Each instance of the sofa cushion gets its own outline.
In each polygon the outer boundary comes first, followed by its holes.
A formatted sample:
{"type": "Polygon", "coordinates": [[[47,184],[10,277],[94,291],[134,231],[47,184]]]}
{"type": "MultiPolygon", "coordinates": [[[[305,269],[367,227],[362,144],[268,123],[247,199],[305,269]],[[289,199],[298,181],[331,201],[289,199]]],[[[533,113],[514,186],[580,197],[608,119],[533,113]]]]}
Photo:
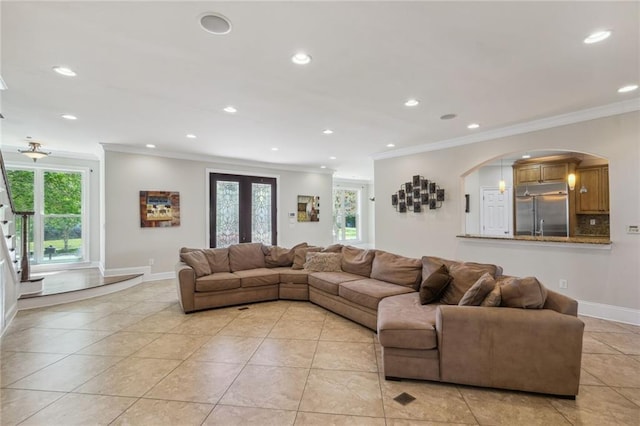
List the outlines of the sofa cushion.
{"type": "Polygon", "coordinates": [[[311,272],[341,272],[341,261],[342,255],[338,253],[307,252],[307,259],[304,265],[304,269],[311,272]]]}
{"type": "Polygon", "coordinates": [[[320,247],[310,246],[312,247],[304,247],[298,248],[294,250],[294,260],[292,265],[292,269],[299,270],[303,269],[303,266],[306,261],[306,257],[307,253],[312,252],[319,252],[323,249],[320,247]]]}
{"type": "Polygon", "coordinates": [[[435,329],[437,304],[422,305],[417,291],[405,294],[388,297],[380,301],[378,308],[377,326],[379,343],[384,347],[423,350],[433,349],[437,348],[437,338],[435,329]]]}
{"type": "Polygon", "coordinates": [[[322,249],[322,252],[331,253],[342,253],[343,244],[334,244],[332,245],[330,245],[322,249]]]}
{"type": "Polygon", "coordinates": [[[201,277],[196,279],[195,286],[196,292],[206,292],[226,290],[240,288],[241,284],[241,281],[239,277],[233,273],[222,272],[201,277]]]}
{"type": "Polygon", "coordinates": [[[212,273],[225,272],[230,272],[229,259],[229,248],[212,248],[203,250],[203,251],[209,263],[210,267],[212,273]]]}
{"type": "Polygon", "coordinates": [[[500,281],[501,301],[502,306],[515,308],[536,309],[542,309],[546,300],[547,294],[547,289],[534,277],[517,278],[515,277],[509,277],[500,281]]]}
{"type": "Polygon", "coordinates": [[[404,286],[389,283],[370,278],[353,281],[344,282],[339,285],[338,295],[350,301],[362,306],[377,310],[379,302],[385,297],[412,292],[414,292],[411,288],[404,286]]]}
{"type": "Polygon", "coordinates": [[[307,279],[310,286],[318,289],[330,294],[338,295],[339,284],[350,281],[362,279],[362,277],[360,276],[344,272],[312,272],[307,279]]]}
{"type": "Polygon", "coordinates": [[[233,273],[241,278],[241,287],[245,288],[248,287],[254,287],[277,284],[280,282],[280,274],[272,269],[266,268],[259,268],[255,269],[245,270],[233,272],[233,273]]]}
{"type": "Polygon", "coordinates": [[[342,270],[349,273],[359,275],[365,277],[370,277],[373,260],[375,256],[375,250],[365,250],[350,246],[344,246],[342,249],[342,270]]]}
{"type": "Polygon", "coordinates": [[[429,274],[426,279],[423,280],[420,286],[419,293],[420,301],[423,305],[439,301],[442,294],[450,283],[452,279],[448,272],[447,267],[442,263],[435,272],[429,274]]]}
{"type": "Polygon", "coordinates": [[[420,284],[422,268],[422,263],[420,259],[415,259],[402,256],[382,251],[376,251],[372,264],[371,274],[371,278],[399,285],[410,287],[416,291],[420,284]]]}
{"type": "Polygon", "coordinates": [[[485,298],[481,303],[480,306],[491,307],[495,307],[500,306],[501,302],[501,286],[496,283],[494,288],[485,298]]]}
{"type": "Polygon", "coordinates": [[[433,256],[424,256],[421,258],[422,266],[422,279],[423,281],[429,277],[433,273],[439,270],[442,265],[445,265],[448,272],[448,268],[455,263],[460,263],[455,261],[433,256]]]}
{"type": "Polygon", "coordinates": [[[265,268],[265,257],[263,252],[261,243],[242,243],[240,244],[236,244],[229,246],[229,254],[230,268],[232,272],[261,268],[265,268]]]}
{"type": "Polygon", "coordinates": [[[263,252],[265,255],[265,266],[269,268],[279,267],[283,267],[292,266],[294,259],[294,253],[296,249],[300,248],[307,247],[307,243],[303,242],[289,249],[277,246],[263,246],[263,252]]]}
{"type": "Polygon", "coordinates": [[[496,286],[496,280],[488,273],[484,273],[469,290],[467,290],[461,299],[458,304],[461,306],[480,306],[486,297],[496,286]]]}
{"type": "Polygon", "coordinates": [[[277,272],[280,274],[280,283],[306,284],[308,283],[308,279],[309,271],[304,270],[294,270],[289,267],[279,267],[270,269],[277,272]]]}
{"type": "Polygon", "coordinates": [[[489,264],[482,264],[470,262],[454,262],[449,268],[449,274],[453,279],[442,295],[440,302],[444,304],[457,305],[468,289],[472,287],[479,278],[485,273],[489,273],[492,277],[496,276],[497,266],[489,264]]]}
{"type": "Polygon", "coordinates": [[[211,274],[211,271],[209,263],[205,255],[202,251],[198,250],[196,251],[192,251],[181,254],[181,257],[186,264],[190,266],[194,270],[196,277],[200,277],[205,276],[211,274]]]}

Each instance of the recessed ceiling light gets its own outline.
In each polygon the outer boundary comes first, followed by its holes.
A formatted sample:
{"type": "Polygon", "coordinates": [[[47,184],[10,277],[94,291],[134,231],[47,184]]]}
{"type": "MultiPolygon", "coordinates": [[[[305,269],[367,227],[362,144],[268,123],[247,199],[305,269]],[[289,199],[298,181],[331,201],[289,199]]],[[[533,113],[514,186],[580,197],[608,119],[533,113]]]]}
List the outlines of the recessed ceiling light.
{"type": "Polygon", "coordinates": [[[335,133],[330,129],[326,129],[321,133],[328,135],[335,133]]]}
{"type": "Polygon", "coordinates": [[[73,77],[77,75],[72,69],[65,67],[60,66],[57,66],[53,67],[53,70],[59,74],[66,76],[73,77]]]}
{"type": "Polygon", "coordinates": [[[408,99],[404,104],[405,106],[412,107],[417,106],[420,102],[419,100],[415,99],[408,99]]]}
{"type": "Polygon", "coordinates": [[[337,157],[333,156],[330,156],[329,159],[334,160],[336,160],[337,157]]]}
{"type": "Polygon", "coordinates": [[[528,159],[531,158],[531,155],[527,153],[527,154],[522,155],[523,160],[524,159],[528,159]]]}
{"type": "Polygon", "coordinates": [[[196,139],[198,137],[195,135],[190,133],[186,135],[186,138],[192,139],[196,139]]]}
{"type": "Polygon", "coordinates": [[[201,27],[207,32],[217,35],[223,35],[228,34],[231,30],[231,24],[228,18],[220,14],[208,12],[200,15],[199,19],[201,27]]]}
{"type": "Polygon", "coordinates": [[[292,56],[291,60],[294,64],[301,65],[306,65],[310,63],[311,61],[311,56],[303,52],[298,52],[292,56]]]}
{"type": "Polygon", "coordinates": [[[230,113],[236,113],[237,111],[238,110],[234,107],[232,106],[228,106],[224,108],[224,111],[230,113]]]}
{"type": "Polygon", "coordinates": [[[625,93],[633,91],[639,88],[637,84],[633,84],[631,85],[627,85],[620,88],[618,90],[619,93],[625,93]]]}
{"type": "Polygon", "coordinates": [[[326,166],[325,165],[321,165],[320,168],[322,169],[326,169],[326,166]]]}
{"type": "Polygon", "coordinates": [[[467,126],[468,129],[476,129],[480,127],[481,126],[477,123],[472,123],[467,126]]]}
{"type": "Polygon", "coordinates": [[[445,120],[449,120],[454,118],[458,115],[451,113],[450,114],[446,114],[441,116],[440,119],[445,120]]]}
{"type": "Polygon", "coordinates": [[[156,148],[156,145],[152,144],[146,144],[145,146],[148,148],[156,148]]]}
{"type": "Polygon", "coordinates": [[[271,150],[273,151],[277,151],[280,149],[276,147],[272,147],[271,150]]]}
{"type": "Polygon", "coordinates": [[[391,148],[396,146],[394,145],[396,144],[391,143],[390,143],[385,146],[391,148]]]}
{"type": "Polygon", "coordinates": [[[584,44],[591,44],[596,43],[602,41],[606,39],[611,35],[611,31],[607,30],[603,30],[592,33],[583,40],[584,44]]]}
{"type": "Polygon", "coordinates": [[[69,114],[63,114],[61,117],[67,120],[77,120],[77,117],[73,115],[69,114]]]}

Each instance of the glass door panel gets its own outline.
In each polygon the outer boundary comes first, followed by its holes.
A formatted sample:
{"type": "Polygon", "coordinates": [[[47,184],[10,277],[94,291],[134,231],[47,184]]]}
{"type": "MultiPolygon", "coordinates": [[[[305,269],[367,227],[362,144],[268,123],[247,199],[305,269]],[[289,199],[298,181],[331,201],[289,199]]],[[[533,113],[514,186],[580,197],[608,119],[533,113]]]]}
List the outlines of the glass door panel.
{"type": "Polygon", "coordinates": [[[240,206],[239,201],[239,182],[227,181],[218,180],[216,186],[216,202],[215,206],[216,216],[216,230],[215,247],[225,247],[240,242],[239,215],[239,210],[240,206]]]}
{"type": "Polygon", "coordinates": [[[261,242],[268,245],[272,243],[272,224],[273,220],[272,215],[272,184],[252,183],[252,204],[251,202],[252,214],[251,221],[252,225],[251,242],[261,242]]]}

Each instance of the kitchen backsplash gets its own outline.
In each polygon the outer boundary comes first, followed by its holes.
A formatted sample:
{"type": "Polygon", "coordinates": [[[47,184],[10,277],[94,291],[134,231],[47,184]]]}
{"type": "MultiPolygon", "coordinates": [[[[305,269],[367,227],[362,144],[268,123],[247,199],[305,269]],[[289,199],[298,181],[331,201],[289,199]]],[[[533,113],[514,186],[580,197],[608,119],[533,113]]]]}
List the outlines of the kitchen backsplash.
{"type": "Polygon", "coordinates": [[[576,235],[581,236],[609,236],[609,215],[601,214],[577,214],[576,235]],[[595,224],[591,224],[593,220],[595,224]]]}

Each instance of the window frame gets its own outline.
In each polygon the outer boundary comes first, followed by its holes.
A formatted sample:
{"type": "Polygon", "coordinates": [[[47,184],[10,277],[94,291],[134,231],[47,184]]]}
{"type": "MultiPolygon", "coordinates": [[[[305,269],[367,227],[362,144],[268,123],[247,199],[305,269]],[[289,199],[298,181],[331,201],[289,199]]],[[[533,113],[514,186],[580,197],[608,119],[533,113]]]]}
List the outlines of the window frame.
{"type": "MultiPolygon", "coordinates": [[[[334,185],[332,189],[332,208],[335,209],[335,195],[336,191],[353,191],[357,193],[356,201],[357,205],[356,210],[356,239],[343,239],[339,238],[339,232],[335,229],[336,223],[335,219],[337,212],[333,211],[332,219],[333,223],[332,225],[334,236],[334,243],[341,243],[358,244],[362,243],[362,200],[363,188],[355,186],[344,186],[342,185],[338,186],[334,185]]],[[[341,201],[342,210],[344,211],[344,195],[341,201]]]]}

